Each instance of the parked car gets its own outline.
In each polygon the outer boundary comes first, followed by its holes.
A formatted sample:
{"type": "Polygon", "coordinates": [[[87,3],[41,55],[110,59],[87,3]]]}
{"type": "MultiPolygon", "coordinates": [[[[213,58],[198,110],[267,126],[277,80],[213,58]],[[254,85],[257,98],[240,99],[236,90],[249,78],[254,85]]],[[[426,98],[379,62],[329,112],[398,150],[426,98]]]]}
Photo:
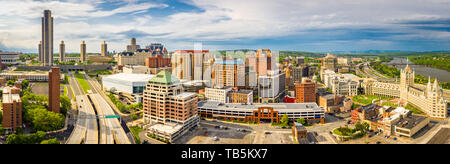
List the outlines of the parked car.
{"type": "Polygon", "coordinates": [[[216,136],[214,136],[214,141],[219,141],[219,138],[216,136]]]}
{"type": "Polygon", "coordinates": [[[265,132],[266,136],[267,135],[271,134],[271,132],[265,132]]]}

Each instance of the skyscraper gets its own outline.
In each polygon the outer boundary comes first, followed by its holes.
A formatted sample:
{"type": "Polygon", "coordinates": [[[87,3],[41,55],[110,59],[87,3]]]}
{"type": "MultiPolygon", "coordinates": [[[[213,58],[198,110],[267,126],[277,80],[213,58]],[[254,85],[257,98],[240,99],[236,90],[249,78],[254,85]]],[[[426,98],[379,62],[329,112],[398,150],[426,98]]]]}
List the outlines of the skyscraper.
{"type": "Polygon", "coordinates": [[[38,61],[42,63],[43,62],[42,59],[43,59],[42,54],[42,41],[40,41],[40,43],[38,45],[38,61]]]}
{"type": "Polygon", "coordinates": [[[65,50],[65,46],[64,41],[61,41],[60,45],[59,58],[60,56],[59,60],[60,62],[64,62],[65,60],[65,55],[66,57],[65,50]]]}
{"type": "Polygon", "coordinates": [[[86,45],[84,40],[83,39],[81,46],[80,51],[81,49],[80,56],[80,60],[82,63],[86,62],[86,57],[87,59],[86,54],[87,56],[86,51],[86,45]]]}
{"type": "Polygon", "coordinates": [[[57,113],[61,112],[60,111],[60,68],[58,67],[52,67],[49,73],[48,85],[49,91],[48,90],[49,96],[49,106],[48,110],[57,113]]]}
{"type": "Polygon", "coordinates": [[[128,45],[127,48],[127,52],[136,52],[139,48],[140,50],[140,45],[137,45],[136,42],[136,38],[132,38],[131,41],[131,45],[128,45]]]}
{"type": "Polygon", "coordinates": [[[103,41],[103,42],[101,46],[101,55],[104,56],[108,56],[108,53],[106,41],[103,41]]]}
{"type": "Polygon", "coordinates": [[[52,66],[53,64],[53,18],[51,15],[51,11],[49,10],[45,10],[44,13],[44,17],[42,17],[42,61],[44,64],[44,66],[52,66]]]}

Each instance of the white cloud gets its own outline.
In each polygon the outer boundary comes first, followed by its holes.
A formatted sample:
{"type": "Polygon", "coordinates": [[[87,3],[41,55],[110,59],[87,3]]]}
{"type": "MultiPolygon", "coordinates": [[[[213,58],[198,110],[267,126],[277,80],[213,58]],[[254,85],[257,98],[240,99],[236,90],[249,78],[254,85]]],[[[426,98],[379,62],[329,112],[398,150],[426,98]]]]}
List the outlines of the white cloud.
{"type": "MultiPolygon", "coordinates": [[[[68,45],[72,42],[66,40],[68,47],[75,47],[71,50],[78,52],[79,42],[84,39],[99,45],[106,37],[113,40],[111,48],[118,51],[123,50],[128,42],[127,36],[113,34],[131,30],[135,30],[153,34],[168,34],[156,37],[150,36],[138,38],[138,42],[147,43],[154,41],[166,42],[167,46],[176,49],[190,43],[189,41],[226,41],[281,37],[307,33],[309,30],[339,28],[388,28],[394,31],[405,31],[412,32],[411,37],[434,37],[442,39],[448,39],[448,32],[413,31],[395,23],[400,21],[411,20],[423,20],[449,18],[448,8],[449,0],[434,0],[430,1],[416,0],[360,0],[356,1],[352,0],[247,0],[182,0],[187,3],[201,9],[202,12],[177,12],[162,18],[150,15],[145,15],[146,11],[153,8],[168,8],[168,5],[160,3],[140,3],[136,0],[111,0],[107,1],[97,0],[70,0],[63,2],[56,1],[10,0],[0,0],[5,5],[0,6],[0,15],[5,16],[0,18],[0,27],[0,39],[7,46],[34,48],[40,38],[40,18],[42,14],[42,10],[47,8],[52,9],[55,19],[64,19],[63,23],[56,24],[55,39],[74,40],[72,45],[68,45]],[[112,3],[120,7],[110,10],[101,10],[98,5],[112,3]],[[114,15],[128,13],[131,19],[116,21],[114,15]],[[101,23],[89,22],[89,19],[101,17],[109,20],[101,23]]],[[[100,51],[100,46],[88,46],[88,51],[100,51]]],[[[370,41],[375,44],[390,43],[381,41],[370,41]]]]}

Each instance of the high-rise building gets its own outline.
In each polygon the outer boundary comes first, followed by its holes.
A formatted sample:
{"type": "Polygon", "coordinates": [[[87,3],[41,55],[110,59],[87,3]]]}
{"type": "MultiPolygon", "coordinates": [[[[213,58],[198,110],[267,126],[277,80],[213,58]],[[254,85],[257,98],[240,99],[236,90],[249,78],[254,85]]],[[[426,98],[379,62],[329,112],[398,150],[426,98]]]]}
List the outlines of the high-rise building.
{"type": "Polygon", "coordinates": [[[83,40],[80,48],[81,52],[80,53],[80,61],[83,63],[85,63],[87,60],[86,45],[84,40],[83,40]]]}
{"type": "Polygon", "coordinates": [[[43,59],[42,54],[43,56],[42,47],[42,41],[40,41],[40,43],[38,45],[38,61],[42,63],[43,62],[42,59],[43,59]]]}
{"type": "Polygon", "coordinates": [[[52,66],[53,64],[53,18],[50,10],[45,10],[44,13],[44,17],[42,17],[42,60],[44,64],[44,66],[52,66]]]}
{"type": "Polygon", "coordinates": [[[171,70],[171,58],[165,57],[162,55],[156,55],[156,57],[147,57],[145,60],[145,66],[151,70],[149,71],[153,74],[156,74],[163,70],[171,70]]]}
{"type": "Polygon", "coordinates": [[[48,83],[49,89],[48,93],[49,93],[49,106],[48,110],[57,113],[61,112],[60,111],[60,68],[58,67],[52,67],[48,74],[49,75],[48,79],[49,77],[48,83]]]}
{"type": "Polygon", "coordinates": [[[213,64],[214,59],[208,50],[178,50],[173,53],[171,58],[172,62],[172,74],[179,79],[188,80],[211,80],[211,72],[213,64]]]}
{"type": "Polygon", "coordinates": [[[15,87],[7,87],[3,88],[3,106],[3,117],[2,124],[4,128],[9,130],[16,131],[17,127],[22,127],[22,102],[20,96],[20,89],[15,87]]]}
{"type": "Polygon", "coordinates": [[[337,72],[337,67],[338,69],[337,65],[338,61],[337,62],[337,57],[331,54],[327,54],[327,55],[324,59],[323,57],[322,64],[322,68],[325,69],[331,70],[335,72],[337,72]]]}
{"type": "Polygon", "coordinates": [[[61,41],[59,49],[59,58],[60,56],[59,60],[60,62],[64,62],[65,60],[66,53],[65,52],[65,45],[64,41],[61,41]]]}
{"type": "Polygon", "coordinates": [[[136,38],[132,38],[131,40],[131,44],[127,46],[127,52],[136,52],[139,48],[140,50],[140,45],[137,45],[136,42],[136,38]]]}
{"type": "Polygon", "coordinates": [[[296,81],[295,86],[295,94],[296,100],[295,98],[295,103],[303,103],[316,102],[316,88],[315,83],[310,80],[311,79],[303,78],[301,82],[301,83],[298,81],[296,81]]]}
{"type": "Polygon", "coordinates": [[[213,86],[222,87],[226,86],[233,87],[245,87],[245,66],[243,62],[239,60],[235,59],[229,60],[231,59],[226,59],[228,60],[217,60],[214,64],[213,73],[214,71],[213,86]]]}
{"type": "Polygon", "coordinates": [[[101,55],[104,56],[108,56],[108,51],[106,41],[103,41],[103,42],[101,46],[101,55]]]}
{"type": "Polygon", "coordinates": [[[151,126],[147,129],[149,133],[153,134],[161,138],[167,139],[171,142],[184,134],[188,130],[198,125],[199,119],[197,108],[198,98],[197,94],[193,93],[183,92],[183,87],[179,80],[166,71],[162,71],[148,81],[146,89],[144,92],[143,108],[144,112],[144,123],[150,123],[151,126]]]}

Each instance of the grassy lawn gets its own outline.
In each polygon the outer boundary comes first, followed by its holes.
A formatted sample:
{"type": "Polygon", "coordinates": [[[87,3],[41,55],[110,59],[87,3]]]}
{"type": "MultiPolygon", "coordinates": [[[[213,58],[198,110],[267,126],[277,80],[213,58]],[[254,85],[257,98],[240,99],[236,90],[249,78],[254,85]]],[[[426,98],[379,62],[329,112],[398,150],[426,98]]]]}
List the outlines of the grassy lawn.
{"type": "Polygon", "coordinates": [[[395,108],[399,106],[398,104],[386,102],[381,104],[383,106],[387,106],[394,107],[395,108]]]}
{"type": "Polygon", "coordinates": [[[413,114],[424,114],[421,110],[415,107],[408,104],[409,105],[405,106],[405,110],[406,109],[410,110],[413,114]]]}
{"type": "Polygon", "coordinates": [[[367,96],[355,96],[352,100],[355,102],[366,105],[371,104],[374,99],[378,99],[375,101],[373,102],[378,102],[380,98],[387,101],[393,99],[391,98],[383,97],[375,96],[371,96],[365,95],[367,96]]]}
{"type": "Polygon", "coordinates": [[[85,93],[89,93],[86,91],[90,90],[91,90],[91,89],[85,78],[84,78],[82,74],[75,74],[75,76],[78,82],[79,82],[85,93]]]}
{"type": "Polygon", "coordinates": [[[139,134],[141,132],[145,130],[137,126],[132,126],[134,127],[130,127],[130,131],[132,132],[133,136],[134,137],[137,144],[140,144],[141,142],[139,134]]]}

